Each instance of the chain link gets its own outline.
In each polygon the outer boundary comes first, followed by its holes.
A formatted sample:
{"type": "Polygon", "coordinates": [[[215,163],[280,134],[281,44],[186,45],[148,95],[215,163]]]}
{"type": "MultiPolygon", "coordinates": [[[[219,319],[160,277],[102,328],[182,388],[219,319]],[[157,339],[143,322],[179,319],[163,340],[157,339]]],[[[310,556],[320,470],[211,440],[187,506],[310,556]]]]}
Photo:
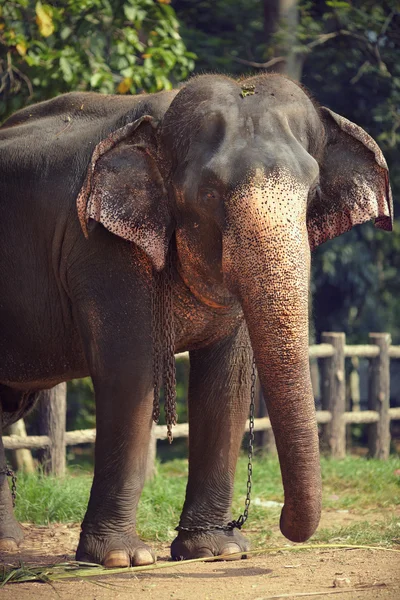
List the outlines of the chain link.
{"type": "Polygon", "coordinates": [[[162,275],[153,269],[153,276],[151,293],[152,311],[152,325],[151,330],[153,361],[153,386],[154,390],[153,403],[153,410],[152,417],[154,422],[158,423],[160,415],[160,399],[159,401],[162,370],[163,359],[162,352],[163,343],[161,337],[162,314],[161,313],[163,300],[160,297],[163,286],[161,285],[162,275]]]}
{"type": "Polygon", "coordinates": [[[173,275],[172,277],[173,262],[172,249],[170,248],[167,259],[167,263],[165,272],[164,291],[164,299],[165,313],[166,317],[164,321],[165,332],[164,367],[164,396],[165,412],[167,427],[167,435],[169,443],[173,442],[172,428],[177,422],[176,397],[176,378],[175,355],[175,331],[173,315],[173,296],[172,291],[173,275]]]}
{"type": "Polygon", "coordinates": [[[158,423],[160,414],[160,385],[163,384],[165,413],[167,428],[167,436],[170,444],[173,439],[172,428],[177,422],[176,399],[176,380],[175,353],[175,332],[173,314],[173,259],[172,248],[170,247],[167,257],[165,269],[160,273],[153,271],[152,294],[152,341],[153,363],[153,386],[154,390],[152,415],[154,422],[158,423]]]}
{"type": "Polygon", "coordinates": [[[184,527],[180,525],[174,529],[177,531],[185,531],[190,532],[215,530],[230,531],[236,528],[240,530],[248,518],[251,500],[252,482],[252,464],[254,449],[254,429],[255,407],[255,401],[257,372],[254,356],[252,362],[251,383],[250,400],[249,423],[248,463],[247,469],[248,473],[247,482],[247,490],[245,502],[245,507],[243,513],[235,520],[230,521],[227,525],[215,525],[211,524],[206,526],[184,527]]]}
{"type": "Polygon", "coordinates": [[[250,400],[249,423],[249,432],[248,455],[248,464],[247,469],[248,473],[247,482],[247,490],[245,502],[245,508],[243,514],[236,520],[234,520],[228,524],[232,529],[236,528],[240,529],[248,519],[250,503],[251,503],[252,479],[252,464],[254,449],[254,429],[255,407],[255,398],[257,374],[254,356],[252,361],[251,384],[250,400]]]}
{"type": "Polygon", "coordinates": [[[6,468],[2,470],[0,470],[0,475],[3,474],[7,476],[7,477],[11,477],[11,491],[12,501],[13,507],[15,507],[16,499],[16,490],[17,492],[16,484],[17,478],[13,470],[6,466],[6,468]]]}

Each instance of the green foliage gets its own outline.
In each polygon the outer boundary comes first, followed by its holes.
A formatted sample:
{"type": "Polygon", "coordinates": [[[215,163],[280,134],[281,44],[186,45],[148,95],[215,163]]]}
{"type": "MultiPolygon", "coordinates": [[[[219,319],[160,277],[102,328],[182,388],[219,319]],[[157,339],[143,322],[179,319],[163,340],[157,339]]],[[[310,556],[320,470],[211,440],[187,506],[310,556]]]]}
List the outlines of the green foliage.
{"type": "Polygon", "coordinates": [[[67,414],[66,429],[70,431],[95,427],[95,406],[93,385],[91,380],[88,376],[87,378],[69,381],[67,385],[67,414]]]}
{"type": "MultiPolygon", "coordinates": [[[[351,2],[338,2],[322,3],[308,2],[303,4],[300,33],[305,42],[309,43],[308,24],[312,21],[318,45],[313,48],[304,65],[303,81],[315,94],[319,101],[363,127],[378,141],[388,162],[395,205],[395,217],[400,212],[400,165],[398,159],[400,151],[400,63],[398,59],[400,48],[400,14],[397,0],[389,0],[379,3],[373,0],[358,0],[351,2]],[[327,33],[335,36],[328,39],[324,37],[327,33]]],[[[320,247],[314,254],[313,267],[314,309],[317,330],[345,330],[350,341],[366,341],[368,331],[391,331],[395,344],[400,342],[400,280],[398,276],[400,265],[400,223],[397,218],[393,233],[389,235],[366,224],[320,247]]]]}
{"type": "Polygon", "coordinates": [[[236,59],[264,60],[269,52],[265,44],[264,25],[262,15],[262,1],[255,0],[174,0],[173,4],[181,24],[181,33],[187,47],[193,50],[197,54],[196,72],[215,71],[224,73],[241,74],[244,68],[236,59]]]}
{"type": "Polygon", "coordinates": [[[72,90],[92,90],[108,93],[134,93],[144,90],[150,92],[171,88],[174,83],[187,77],[193,68],[195,55],[187,51],[178,31],[178,21],[168,0],[121,0],[115,3],[108,0],[60,0],[46,4],[29,0],[0,0],[0,91],[2,99],[0,106],[0,118],[22,106],[28,101],[38,101],[72,90]]]}

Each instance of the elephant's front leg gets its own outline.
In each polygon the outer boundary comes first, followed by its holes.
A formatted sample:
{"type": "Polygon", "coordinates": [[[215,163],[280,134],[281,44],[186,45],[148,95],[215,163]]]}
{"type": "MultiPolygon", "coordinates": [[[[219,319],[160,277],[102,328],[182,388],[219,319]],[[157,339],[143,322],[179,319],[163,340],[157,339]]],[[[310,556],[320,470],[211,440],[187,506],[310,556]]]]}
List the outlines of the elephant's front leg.
{"type": "Polygon", "coordinates": [[[231,506],[236,465],[250,402],[251,370],[252,355],[245,326],[241,326],[233,336],[211,347],[190,352],[189,417],[189,475],[184,506],[180,521],[180,530],[170,549],[173,559],[185,559],[248,551],[248,543],[238,529],[226,531],[217,527],[226,526],[232,519],[231,506]]]}
{"type": "Polygon", "coordinates": [[[112,261],[101,278],[92,267],[90,295],[85,293],[85,300],[81,300],[79,321],[89,369],[94,386],[96,405],[96,434],[94,478],[76,556],[78,560],[100,563],[108,567],[136,566],[150,564],[155,560],[152,551],[138,537],[136,531],[136,510],[144,483],[152,420],[153,378],[151,339],[151,315],[150,286],[136,265],[122,264],[121,259],[112,261]]]}
{"type": "Polygon", "coordinates": [[[93,378],[96,396],[96,438],[94,478],[87,510],[82,526],[80,540],[76,555],[77,560],[100,563],[107,567],[118,567],[146,565],[155,562],[155,558],[150,548],[141,541],[136,532],[136,511],[144,483],[152,417],[152,382],[148,364],[143,363],[139,355],[136,360],[129,361],[123,366],[131,372],[130,377],[114,364],[106,379],[93,378]]]}
{"type": "Polygon", "coordinates": [[[7,472],[8,472],[2,436],[1,426],[2,418],[2,410],[0,404],[0,552],[5,551],[12,552],[16,551],[23,538],[23,530],[14,517],[12,497],[7,479],[7,472]]]}

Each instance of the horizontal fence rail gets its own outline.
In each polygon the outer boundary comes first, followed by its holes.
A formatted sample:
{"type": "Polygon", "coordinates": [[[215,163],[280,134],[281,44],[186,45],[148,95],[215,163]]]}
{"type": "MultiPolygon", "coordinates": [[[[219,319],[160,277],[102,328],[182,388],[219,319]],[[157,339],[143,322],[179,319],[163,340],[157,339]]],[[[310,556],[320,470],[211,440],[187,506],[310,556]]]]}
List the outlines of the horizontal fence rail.
{"type": "MultiPolygon", "coordinates": [[[[10,450],[25,449],[44,449],[50,446],[50,437],[45,435],[31,436],[8,435],[3,437],[4,448],[10,450]]],[[[66,431],[65,436],[66,446],[72,446],[83,444],[94,443],[96,436],[96,429],[84,429],[86,430],[66,431]]],[[[343,419],[345,424],[366,424],[378,422],[380,417],[378,412],[365,410],[360,412],[347,412],[343,413],[343,419]]],[[[271,423],[268,417],[256,418],[254,421],[254,432],[267,431],[272,429],[271,423]]],[[[189,427],[188,423],[181,423],[173,427],[173,438],[187,438],[189,434],[189,427]]],[[[318,424],[326,424],[332,421],[332,416],[330,412],[321,410],[316,412],[316,419],[318,424]]],[[[155,436],[156,440],[164,440],[168,439],[165,425],[154,425],[155,436]]],[[[390,420],[400,420],[400,407],[389,409],[390,420]]],[[[246,427],[249,428],[249,420],[246,427]]]]}
{"type": "MultiPolygon", "coordinates": [[[[316,411],[316,419],[321,428],[321,446],[329,451],[333,457],[342,458],[346,455],[346,424],[368,424],[369,451],[372,456],[383,459],[388,458],[390,447],[390,421],[400,419],[400,408],[390,408],[390,374],[389,369],[390,359],[400,359],[400,346],[390,345],[390,335],[386,333],[370,334],[371,345],[345,345],[345,333],[323,333],[321,344],[309,346],[309,359],[321,359],[320,364],[321,394],[322,410],[316,411]],[[356,411],[346,411],[345,358],[369,358],[368,410],[356,411]]],[[[92,429],[64,432],[64,447],[60,449],[59,432],[56,426],[46,435],[27,436],[11,435],[3,437],[4,447],[9,450],[30,449],[47,449],[50,454],[63,452],[63,459],[65,463],[65,447],[95,442],[96,430],[92,429]]],[[[255,432],[271,431],[271,424],[268,417],[255,418],[255,432]]],[[[173,438],[188,438],[189,430],[188,423],[180,423],[173,428],[173,438]]],[[[167,439],[166,426],[153,425],[152,441],[167,439]]],[[[177,359],[188,360],[188,352],[176,355],[177,359]]],[[[59,467],[52,467],[53,472],[59,474],[63,469],[59,467]]],[[[59,466],[60,462],[53,458],[51,463],[59,466]]],[[[54,393],[54,402],[58,401],[54,393]]]]}
{"type": "MultiPolygon", "coordinates": [[[[380,350],[379,346],[372,344],[364,345],[345,345],[344,348],[345,357],[350,357],[369,358],[378,356],[380,354],[380,350]]],[[[309,346],[309,358],[322,358],[334,356],[335,350],[331,343],[322,343],[309,346]]],[[[389,350],[389,358],[400,359],[400,346],[396,345],[390,345],[389,350]]],[[[189,352],[183,352],[176,355],[176,359],[189,359],[189,352]]]]}

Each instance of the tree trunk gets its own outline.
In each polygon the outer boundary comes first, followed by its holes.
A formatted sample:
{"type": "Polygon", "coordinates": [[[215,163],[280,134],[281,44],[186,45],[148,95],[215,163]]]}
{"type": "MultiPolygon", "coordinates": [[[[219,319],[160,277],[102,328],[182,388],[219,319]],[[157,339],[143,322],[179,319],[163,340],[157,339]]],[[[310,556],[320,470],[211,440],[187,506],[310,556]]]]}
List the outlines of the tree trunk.
{"type": "Polygon", "coordinates": [[[299,17],[297,5],[297,0],[264,0],[264,29],[266,37],[266,43],[270,46],[272,36],[279,32],[279,40],[275,48],[275,55],[283,58],[283,60],[276,63],[273,67],[273,71],[285,74],[297,81],[301,80],[304,59],[304,55],[297,53],[294,49],[296,42],[297,29],[299,24],[299,17]]]}
{"type": "Polygon", "coordinates": [[[156,430],[156,426],[153,422],[152,427],[148,454],[147,458],[146,471],[145,477],[146,481],[153,479],[156,471],[156,461],[157,445],[156,430]]]}

